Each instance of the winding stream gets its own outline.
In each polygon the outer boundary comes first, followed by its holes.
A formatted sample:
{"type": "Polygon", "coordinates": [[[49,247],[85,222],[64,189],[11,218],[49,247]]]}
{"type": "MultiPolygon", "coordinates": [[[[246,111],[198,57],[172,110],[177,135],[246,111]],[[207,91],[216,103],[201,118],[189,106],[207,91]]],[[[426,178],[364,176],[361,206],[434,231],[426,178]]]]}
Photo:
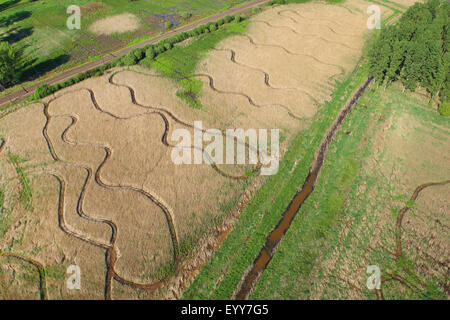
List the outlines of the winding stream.
{"type": "Polygon", "coordinates": [[[336,133],[347,116],[365,91],[373,81],[373,77],[369,77],[353,96],[344,109],[342,109],[337,118],[327,132],[315,154],[305,181],[301,189],[295,195],[286,209],[276,227],[270,233],[267,238],[264,246],[256,259],[237,287],[232,299],[242,300],[248,298],[257,282],[274,255],[278,247],[282,241],[294,218],[304,202],[313,191],[323,165],[327,150],[336,133]]]}

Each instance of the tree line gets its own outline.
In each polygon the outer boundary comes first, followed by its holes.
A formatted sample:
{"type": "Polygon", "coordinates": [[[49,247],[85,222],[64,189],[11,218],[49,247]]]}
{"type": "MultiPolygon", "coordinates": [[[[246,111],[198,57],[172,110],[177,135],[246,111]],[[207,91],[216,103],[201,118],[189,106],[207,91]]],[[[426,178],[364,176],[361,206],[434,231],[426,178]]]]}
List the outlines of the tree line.
{"type": "Polygon", "coordinates": [[[439,109],[441,113],[450,115],[450,38],[449,27],[450,5],[448,1],[434,0],[428,0],[423,3],[417,3],[409,8],[403,15],[396,24],[383,29],[369,50],[369,58],[370,72],[375,78],[378,84],[386,87],[396,80],[401,82],[404,90],[414,91],[419,87],[426,89],[430,96],[430,100],[438,98],[440,104],[439,109]]]}
{"type": "Polygon", "coordinates": [[[14,47],[7,42],[0,42],[0,91],[17,83],[21,76],[22,68],[24,63],[23,56],[23,51],[14,47]]]}

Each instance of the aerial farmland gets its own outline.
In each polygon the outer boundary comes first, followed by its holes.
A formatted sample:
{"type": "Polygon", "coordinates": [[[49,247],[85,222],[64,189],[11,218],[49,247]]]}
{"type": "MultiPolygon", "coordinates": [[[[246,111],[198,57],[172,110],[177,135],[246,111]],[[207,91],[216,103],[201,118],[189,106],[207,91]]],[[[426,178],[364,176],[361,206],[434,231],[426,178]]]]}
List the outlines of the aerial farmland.
{"type": "Polygon", "coordinates": [[[186,1],[120,0],[44,1],[0,0],[0,218],[0,300],[329,300],[449,299],[450,248],[450,62],[449,5],[447,1],[365,0],[186,1]]]}

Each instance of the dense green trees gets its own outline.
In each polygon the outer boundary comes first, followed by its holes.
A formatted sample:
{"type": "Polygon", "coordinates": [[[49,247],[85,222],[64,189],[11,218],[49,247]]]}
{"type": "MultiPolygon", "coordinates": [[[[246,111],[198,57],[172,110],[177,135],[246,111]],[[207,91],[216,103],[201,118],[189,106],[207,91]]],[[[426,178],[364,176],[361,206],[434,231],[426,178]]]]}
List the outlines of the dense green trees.
{"type": "Polygon", "coordinates": [[[20,50],[12,46],[7,42],[0,42],[0,84],[4,87],[8,87],[17,83],[20,78],[22,72],[23,62],[23,52],[20,50]]]}
{"type": "Polygon", "coordinates": [[[38,99],[49,95],[57,91],[57,87],[46,84],[42,84],[37,88],[36,89],[33,95],[34,100],[35,99],[38,99]]]}
{"type": "Polygon", "coordinates": [[[413,91],[419,86],[426,89],[432,98],[439,96],[442,103],[450,101],[450,55],[449,51],[450,45],[449,23],[450,17],[450,5],[447,1],[429,0],[424,3],[417,3],[408,9],[396,24],[382,30],[369,52],[369,61],[371,74],[375,77],[379,85],[388,86],[391,82],[400,80],[405,89],[413,91]]]}

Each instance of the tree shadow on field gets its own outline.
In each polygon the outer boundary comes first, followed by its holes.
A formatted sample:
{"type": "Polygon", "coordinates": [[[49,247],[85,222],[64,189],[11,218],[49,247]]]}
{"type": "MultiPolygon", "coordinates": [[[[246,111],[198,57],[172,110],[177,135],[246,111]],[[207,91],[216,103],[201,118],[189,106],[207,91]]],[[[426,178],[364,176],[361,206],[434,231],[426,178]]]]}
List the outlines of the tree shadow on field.
{"type": "Polygon", "coordinates": [[[29,11],[20,11],[5,17],[1,17],[0,20],[0,27],[7,27],[15,23],[23,20],[28,18],[33,14],[29,11]]]}
{"type": "Polygon", "coordinates": [[[66,54],[63,54],[58,57],[41,62],[33,66],[36,61],[36,59],[31,60],[26,62],[24,66],[24,71],[21,78],[22,81],[28,81],[33,80],[39,77],[44,75],[48,72],[66,63],[70,60],[70,55],[66,54]]]}
{"type": "Polygon", "coordinates": [[[0,12],[19,2],[21,0],[10,0],[0,4],[0,12]]]}
{"type": "Polygon", "coordinates": [[[20,28],[22,29],[15,28],[8,30],[7,35],[0,38],[0,41],[6,41],[10,44],[13,44],[25,38],[31,36],[34,31],[34,27],[29,27],[27,28],[20,28]]]}

